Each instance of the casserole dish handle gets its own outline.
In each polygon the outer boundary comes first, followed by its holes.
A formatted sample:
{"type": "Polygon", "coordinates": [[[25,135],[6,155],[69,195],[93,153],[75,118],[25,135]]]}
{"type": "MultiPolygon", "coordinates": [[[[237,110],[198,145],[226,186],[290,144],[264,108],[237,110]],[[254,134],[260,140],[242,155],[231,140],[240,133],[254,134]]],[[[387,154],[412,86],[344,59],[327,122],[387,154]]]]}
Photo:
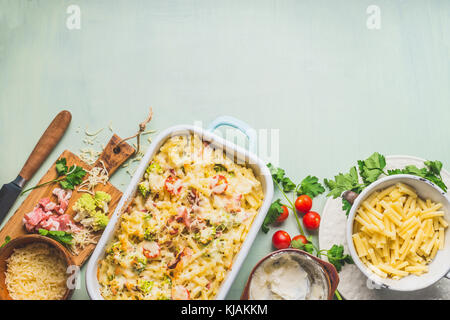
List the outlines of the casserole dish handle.
{"type": "Polygon", "coordinates": [[[249,145],[249,151],[256,154],[256,145],[257,137],[256,130],[251,127],[245,122],[230,116],[221,116],[212,121],[206,130],[213,131],[221,126],[230,126],[239,130],[244,133],[247,137],[249,142],[248,147],[249,145]]]}

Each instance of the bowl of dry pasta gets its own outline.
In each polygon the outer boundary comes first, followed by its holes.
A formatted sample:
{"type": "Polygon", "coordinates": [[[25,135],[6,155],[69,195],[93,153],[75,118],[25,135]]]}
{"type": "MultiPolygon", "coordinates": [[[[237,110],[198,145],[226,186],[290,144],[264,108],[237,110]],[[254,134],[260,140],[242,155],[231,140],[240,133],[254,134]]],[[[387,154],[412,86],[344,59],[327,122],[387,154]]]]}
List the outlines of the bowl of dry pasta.
{"type": "Polygon", "coordinates": [[[371,184],[355,199],[348,217],[346,235],[350,253],[356,265],[368,278],[371,284],[379,288],[384,288],[399,291],[413,291],[425,288],[434,284],[442,278],[450,276],[450,242],[445,240],[448,230],[448,223],[450,219],[450,201],[445,192],[431,182],[423,178],[411,175],[395,175],[382,178],[371,184]]]}

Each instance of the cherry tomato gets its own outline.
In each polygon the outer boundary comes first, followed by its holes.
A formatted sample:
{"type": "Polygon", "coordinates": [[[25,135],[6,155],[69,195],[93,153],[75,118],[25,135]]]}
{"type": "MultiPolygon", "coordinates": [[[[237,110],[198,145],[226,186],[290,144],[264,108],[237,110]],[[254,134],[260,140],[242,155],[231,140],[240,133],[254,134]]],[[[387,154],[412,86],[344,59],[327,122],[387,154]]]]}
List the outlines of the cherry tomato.
{"type": "Polygon", "coordinates": [[[311,210],[312,206],[312,199],[307,195],[301,195],[296,199],[295,204],[295,206],[298,211],[303,213],[307,213],[311,210]]]}
{"type": "Polygon", "coordinates": [[[308,242],[308,241],[305,236],[301,235],[299,235],[295,236],[292,240],[293,241],[300,240],[303,244],[307,244],[308,242]]]}
{"type": "Polygon", "coordinates": [[[282,206],[283,210],[283,211],[278,217],[276,221],[277,222],[282,222],[286,220],[289,214],[289,211],[287,207],[286,206],[282,206]]]}
{"type": "Polygon", "coordinates": [[[303,223],[307,229],[313,230],[317,229],[320,225],[320,220],[321,220],[320,216],[317,212],[311,211],[310,210],[303,218],[303,223]]]}
{"type": "Polygon", "coordinates": [[[274,247],[278,249],[284,249],[289,247],[291,242],[291,239],[289,235],[286,231],[279,230],[273,234],[272,241],[274,247]]]}

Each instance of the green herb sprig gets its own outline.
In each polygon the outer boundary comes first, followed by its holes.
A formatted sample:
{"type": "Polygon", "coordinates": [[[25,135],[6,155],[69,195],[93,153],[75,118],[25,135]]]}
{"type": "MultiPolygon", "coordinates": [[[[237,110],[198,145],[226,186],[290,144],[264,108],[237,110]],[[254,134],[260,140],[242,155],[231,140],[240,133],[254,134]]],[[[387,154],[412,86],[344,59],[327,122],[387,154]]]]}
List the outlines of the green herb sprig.
{"type": "Polygon", "coordinates": [[[305,235],[294,205],[296,195],[300,195],[305,194],[313,198],[325,191],[325,188],[320,183],[318,178],[313,176],[308,176],[297,185],[288,177],[287,177],[284,169],[278,168],[269,163],[268,167],[275,185],[280,191],[288,203],[284,205],[279,198],[271,204],[262,226],[262,231],[266,234],[269,230],[269,226],[274,223],[283,211],[283,206],[285,206],[293,212],[301,235],[305,235]],[[287,194],[292,192],[294,199],[291,200],[287,194]]]}
{"type": "Polygon", "coordinates": [[[70,233],[63,231],[51,231],[44,229],[39,229],[39,234],[53,239],[59,242],[64,245],[72,245],[73,235],[70,233]]]}
{"type": "Polygon", "coordinates": [[[8,243],[11,241],[11,237],[10,236],[6,236],[4,240],[4,242],[1,246],[0,244],[0,248],[3,248],[8,243]]]}
{"type": "MultiPolygon", "coordinates": [[[[415,175],[427,179],[435,184],[447,193],[447,187],[443,181],[440,173],[443,165],[441,161],[424,161],[425,167],[420,169],[416,166],[412,165],[407,166],[403,169],[385,170],[386,164],[385,156],[375,151],[370,157],[365,160],[357,160],[358,170],[355,166],[351,168],[349,172],[345,174],[340,173],[330,180],[324,178],[324,183],[330,191],[326,196],[335,198],[340,197],[342,193],[349,190],[359,194],[369,185],[374,182],[382,175],[389,176],[399,174],[406,174],[415,175]]],[[[352,204],[342,197],[342,208],[348,217],[352,204]]]]}
{"type": "Polygon", "coordinates": [[[321,250],[314,245],[312,241],[312,237],[307,237],[307,244],[303,243],[300,239],[291,241],[291,247],[308,252],[308,253],[313,254],[320,258],[322,256],[326,256],[329,262],[334,265],[337,271],[339,272],[345,264],[352,264],[354,263],[350,255],[344,253],[344,249],[343,245],[338,245],[334,244],[329,250],[323,249],[321,250]]]}
{"type": "Polygon", "coordinates": [[[87,174],[85,170],[82,167],[75,165],[68,167],[66,158],[62,158],[56,161],[55,168],[57,172],[58,178],[55,179],[30,188],[23,191],[21,194],[25,194],[27,192],[40,187],[50,184],[59,182],[60,186],[64,189],[69,189],[74,190],[75,186],[81,184],[85,175],[87,174]]]}

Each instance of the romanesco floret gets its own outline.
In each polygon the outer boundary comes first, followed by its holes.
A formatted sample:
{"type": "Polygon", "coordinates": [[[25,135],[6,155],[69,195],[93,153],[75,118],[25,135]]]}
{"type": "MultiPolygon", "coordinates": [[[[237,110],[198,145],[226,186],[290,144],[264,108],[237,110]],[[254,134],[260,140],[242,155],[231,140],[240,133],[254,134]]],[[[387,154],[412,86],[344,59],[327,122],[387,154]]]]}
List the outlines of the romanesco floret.
{"type": "Polygon", "coordinates": [[[149,184],[148,181],[144,181],[140,183],[139,182],[138,189],[140,193],[141,193],[144,198],[146,198],[150,192],[149,184]]]}
{"type": "Polygon", "coordinates": [[[108,211],[108,202],[111,201],[111,195],[105,192],[101,191],[97,191],[94,196],[94,197],[89,194],[83,194],[77,201],[73,207],[73,209],[76,213],[73,219],[77,222],[81,223],[85,227],[90,228],[94,231],[101,230],[105,228],[109,221],[109,219],[106,214],[108,211]],[[97,211],[97,208],[102,209],[97,211]]]}
{"type": "Polygon", "coordinates": [[[77,212],[86,211],[89,213],[95,211],[96,207],[96,203],[93,197],[89,194],[83,194],[77,201],[73,207],[73,210],[77,212]]]}
{"type": "Polygon", "coordinates": [[[105,229],[109,221],[109,218],[103,213],[99,211],[97,211],[92,215],[93,221],[91,226],[94,231],[105,229]]]}
{"type": "Polygon", "coordinates": [[[102,208],[104,213],[107,213],[108,211],[108,204],[111,200],[111,195],[103,191],[97,191],[94,196],[95,203],[98,208],[102,208]]]}
{"type": "Polygon", "coordinates": [[[157,162],[153,162],[147,167],[146,172],[146,173],[155,172],[153,173],[161,174],[163,171],[159,163],[157,162]]]}

